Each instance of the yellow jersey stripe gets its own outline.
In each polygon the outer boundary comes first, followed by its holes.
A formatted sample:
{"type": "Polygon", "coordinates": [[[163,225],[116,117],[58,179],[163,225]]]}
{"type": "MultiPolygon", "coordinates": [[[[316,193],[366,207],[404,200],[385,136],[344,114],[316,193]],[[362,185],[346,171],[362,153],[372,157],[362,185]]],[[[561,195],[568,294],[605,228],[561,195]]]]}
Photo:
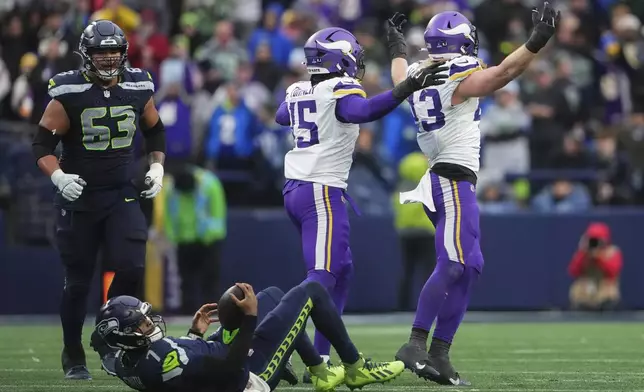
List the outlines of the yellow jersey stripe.
{"type": "Polygon", "coordinates": [[[353,89],[341,89],[334,92],[334,97],[342,97],[355,94],[360,95],[365,98],[366,98],[366,94],[364,90],[355,88],[353,89]]]}
{"type": "Polygon", "coordinates": [[[456,181],[452,181],[453,195],[456,209],[455,210],[456,217],[455,240],[457,248],[459,262],[464,264],[464,259],[462,246],[461,241],[461,225],[462,221],[461,206],[459,194],[458,189],[458,184],[456,181]]]}
{"type": "Polygon", "coordinates": [[[325,207],[327,214],[328,219],[327,234],[327,246],[326,255],[327,259],[326,266],[326,270],[330,272],[331,262],[331,253],[332,238],[333,222],[333,218],[329,194],[328,186],[324,186],[324,195],[325,207]]]}
{"type": "Polygon", "coordinates": [[[465,78],[473,73],[483,69],[479,66],[476,67],[459,73],[456,73],[449,77],[450,82],[451,81],[463,78],[465,78]]]}

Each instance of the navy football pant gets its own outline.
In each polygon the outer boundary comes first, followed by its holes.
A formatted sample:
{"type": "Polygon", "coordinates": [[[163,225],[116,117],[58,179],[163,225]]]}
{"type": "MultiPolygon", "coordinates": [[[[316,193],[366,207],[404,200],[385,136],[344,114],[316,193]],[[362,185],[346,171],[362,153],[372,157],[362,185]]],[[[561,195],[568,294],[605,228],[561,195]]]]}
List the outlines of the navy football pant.
{"type": "Polygon", "coordinates": [[[86,316],[87,298],[97,262],[98,251],[103,250],[105,267],[115,272],[115,276],[107,296],[129,295],[140,297],[143,279],[147,234],[146,221],[137,201],[126,202],[122,200],[110,209],[98,211],[81,211],[59,210],[56,224],[56,237],[58,250],[64,267],[65,279],[60,313],[63,328],[64,342],[72,357],[82,357],[81,342],[82,327],[86,316]]]}
{"type": "MultiPolygon", "coordinates": [[[[306,281],[292,289],[282,297],[277,306],[264,317],[255,332],[252,345],[253,353],[250,357],[250,370],[264,380],[273,389],[277,386],[281,378],[281,373],[285,364],[298,345],[305,350],[304,354],[298,350],[306,366],[320,365],[321,361],[319,354],[312,347],[310,340],[301,338],[306,335],[306,325],[309,317],[311,317],[317,329],[323,333],[329,340],[338,353],[343,362],[350,363],[356,362],[359,357],[358,351],[350,340],[348,334],[331,298],[325,288],[318,283],[306,281]]],[[[259,317],[262,311],[258,309],[259,317]]]]}

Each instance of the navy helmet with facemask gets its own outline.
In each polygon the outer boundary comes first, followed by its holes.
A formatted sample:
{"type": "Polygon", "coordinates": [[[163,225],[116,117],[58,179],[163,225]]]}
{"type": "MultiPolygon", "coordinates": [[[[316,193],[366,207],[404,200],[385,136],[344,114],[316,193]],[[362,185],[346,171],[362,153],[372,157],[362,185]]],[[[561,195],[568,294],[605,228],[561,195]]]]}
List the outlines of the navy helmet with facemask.
{"type": "Polygon", "coordinates": [[[151,314],[151,305],[134,297],[128,296],[118,296],[109,300],[100,308],[97,323],[95,329],[97,333],[104,341],[110,347],[127,351],[132,350],[145,349],[149,347],[152,343],[161,339],[165,336],[165,323],[161,316],[151,314]],[[144,332],[140,328],[145,321],[151,322],[153,330],[144,332]]]}
{"type": "Polygon", "coordinates": [[[82,33],[79,44],[79,50],[80,54],[83,59],[83,68],[89,73],[103,80],[110,80],[122,74],[125,68],[127,58],[128,42],[122,29],[114,23],[108,20],[97,20],[88,25],[82,33]],[[119,53],[120,56],[109,55],[112,53],[119,53]]]}

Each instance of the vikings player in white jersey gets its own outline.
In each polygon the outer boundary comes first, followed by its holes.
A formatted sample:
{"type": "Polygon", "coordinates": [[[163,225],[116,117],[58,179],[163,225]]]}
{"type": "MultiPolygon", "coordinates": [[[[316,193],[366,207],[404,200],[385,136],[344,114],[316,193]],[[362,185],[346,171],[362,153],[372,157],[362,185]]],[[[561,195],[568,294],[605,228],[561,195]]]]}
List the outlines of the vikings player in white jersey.
{"type": "MultiPolygon", "coordinates": [[[[283,192],[286,211],[301,233],[303,253],[308,272],[307,279],[317,281],[329,290],[340,313],[342,313],[348,294],[348,283],[353,271],[351,252],[349,246],[349,217],[345,206],[347,181],[360,124],[377,120],[392,111],[415,91],[444,83],[446,68],[436,65],[420,68],[391,90],[367,99],[359,80],[364,73],[364,52],[354,35],[344,29],[332,27],[318,31],[305,43],[304,48],[310,80],[295,83],[288,88],[286,97],[276,113],[276,123],[292,127],[295,146],[285,157],[285,176],[287,180],[283,192]]],[[[330,344],[321,334],[316,333],[315,346],[323,357],[328,360],[330,344]]]]}
{"type": "Polygon", "coordinates": [[[391,74],[395,85],[404,79],[407,72],[413,73],[423,63],[444,62],[448,79],[445,84],[415,92],[409,99],[418,128],[417,140],[421,149],[428,159],[430,168],[415,190],[401,194],[401,203],[415,202],[424,204],[425,211],[436,227],[435,241],[437,254],[436,268],[422,289],[409,341],[401,347],[396,356],[408,368],[422,377],[442,384],[467,385],[451,365],[449,358],[449,348],[467,309],[472,288],[482,271],[484,262],[479,243],[479,211],[476,200],[475,189],[479,167],[480,133],[478,125],[480,118],[479,98],[488,95],[501,88],[521,74],[554,34],[559,15],[546,1],[541,11],[533,10],[534,31],[526,43],[511,54],[499,65],[485,69],[477,58],[478,40],[475,27],[461,13],[450,11],[437,14],[428,23],[424,36],[429,55],[427,60],[408,66],[406,59],[406,46],[401,26],[407,21],[403,15],[397,13],[388,21],[387,36],[392,65],[391,74]],[[427,338],[435,319],[436,323],[430,348],[427,353],[427,338]]]}

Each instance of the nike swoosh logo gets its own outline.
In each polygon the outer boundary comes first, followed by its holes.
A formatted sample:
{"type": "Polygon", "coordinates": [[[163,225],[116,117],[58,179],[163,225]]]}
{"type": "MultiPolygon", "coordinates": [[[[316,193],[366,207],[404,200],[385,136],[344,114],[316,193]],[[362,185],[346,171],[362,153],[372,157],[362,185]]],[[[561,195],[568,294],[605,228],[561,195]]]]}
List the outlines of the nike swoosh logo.
{"type": "Polygon", "coordinates": [[[449,378],[449,381],[454,385],[459,385],[460,383],[460,378],[455,379],[451,378],[449,378]]]}
{"type": "Polygon", "coordinates": [[[423,370],[426,366],[425,364],[421,364],[417,362],[416,361],[415,367],[416,365],[416,369],[421,370],[423,370]]]}
{"type": "Polygon", "coordinates": [[[129,203],[130,202],[134,201],[137,199],[133,199],[125,198],[125,202],[129,203]]]}

